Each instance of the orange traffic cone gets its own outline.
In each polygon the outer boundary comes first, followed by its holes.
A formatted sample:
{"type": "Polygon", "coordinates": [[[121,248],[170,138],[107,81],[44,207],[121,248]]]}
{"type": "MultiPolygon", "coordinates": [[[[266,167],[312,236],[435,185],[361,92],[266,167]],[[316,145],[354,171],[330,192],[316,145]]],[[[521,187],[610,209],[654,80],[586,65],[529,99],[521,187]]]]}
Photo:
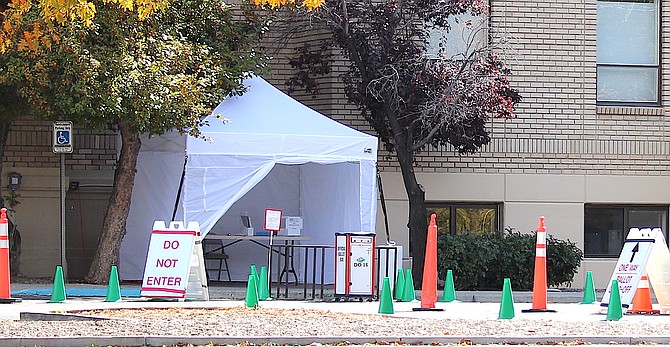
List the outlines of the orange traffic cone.
{"type": "Polygon", "coordinates": [[[7,209],[3,207],[0,211],[0,303],[12,303],[21,301],[21,299],[11,298],[10,281],[9,239],[8,226],[8,221],[6,213],[7,209]]]}
{"type": "Polygon", "coordinates": [[[539,219],[539,225],[537,230],[536,249],[534,272],[533,292],[532,305],[532,309],[522,310],[522,312],[557,312],[554,310],[547,310],[547,283],[546,260],[546,229],[544,223],[545,218],[542,215],[539,219]]]}
{"type": "Polygon", "coordinates": [[[432,214],[428,230],[425,254],[424,267],[421,292],[421,308],[413,308],[414,311],[442,311],[442,309],[436,309],[435,304],[437,300],[437,237],[436,214],[432,214]]]}
{"type": "Polygon", "coordinates": [[[640,280],[640,282],[634,296],[632,304],[632,309],[627,313],[640,314],[659,314],[661,310],[654,310],[652,307],[652,302],[650,289],[647,275],[643,275],[640,280]]]}

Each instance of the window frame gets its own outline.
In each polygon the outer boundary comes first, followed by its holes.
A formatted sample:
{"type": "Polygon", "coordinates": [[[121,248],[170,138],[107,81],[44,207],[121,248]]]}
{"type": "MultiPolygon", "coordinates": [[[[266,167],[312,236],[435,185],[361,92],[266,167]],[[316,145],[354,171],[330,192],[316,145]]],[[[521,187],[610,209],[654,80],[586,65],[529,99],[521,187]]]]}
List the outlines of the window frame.
{"type": "MultiPolygon", "coordinates": [[[[486,208],[493,209],[496,215],[494,219],[493,232],[496,233],[501,233],[503,230],[502,226],[503,224],[502,218],[503,208],[503,202],[468,202],[428,201],[425,204],[429,219],[430,217],[428,209],[445,208],[449,208],[449,235],[455,235],[456,233],[457,219],[452,217],[456,215],[456,210],[459,208],[486,208]]],[[[438,232],[440,229],[439,224],[438,226],[438,232]]]]}
{"type": "MultiPolygon", "coordinates": [[[[596,106],[611,106],[634,107],[662,107],[663,74],[662,63],[663,38],[662,31],[662,0],[653,0],[656,5],[656,26],[657,40],[656,44],[658,48],[657,51],[656,65],[642,64],[624,64],[598,63],[596,55],[596,106]],[[600,66],[604,67],[627,68],[655,68],[657,72],[656,79],[656,101],[616,101],[606,100],[602,101],[598,99],[598,71],[600,66]]],[[[598,0],[595,2],[640,2],[633,0],[598,0]]],[[[596,32],[596,47],[598,41],[596,32]]]]}
{"type": "MultiPolygon", "coordinates": [[[[441,31],[434,28],[430,29],[426,28],[425,41],[426,47],[425,54],[428,59],[432,61],[464,61],[468,56],[468,52],[456,52],[451,57],[438,55],[439,49],[435,49],[430,44],[430,38],[433,37],[433,33],[441,31]]],[[[482,42],[478,43],[487,48],[492,42],[491,30],[492,26],[492,19],[490,14],[482,14],[479,16],[486,16],[480,21],[481,25],[470,33],[474,35],[471,42],[462,41],[467,47],[472,43],[475,47],[475,51],[477,45],[476,41],[478,36],[482,36],[480,38],[482,42]],[[476,32],[481,31],[481,34],[476,32]]],[[[450,35],[455,28],[452,27],[446,35],[450,35]]],[[[471,18],[476,20],[476,17],[471,18]]],[[[460,15],[454,15],[457,17],[460,15]]],[[[443,35],[441,32],[439,35],[443,35]]]]}
{"type": "Polygon", "coordinates": [[[620,255],[620,250],[615,254],[593,254],[587,253],[586,241],[587,209],[621,209],[623,212],[623,228],[621,237],[622,241],[622,246],[631,227],[630,224],[630,214],[631,210],[640,211],[663,211],[665,214],[665,224],[661,229],[666,240],[668,240],[668,230],[670,226],[670,205],[664,204],[603,204],[597,203],[595,204],[584,204],[584,222],[583,237],[584,243],[583,250],[585,259],[617,259],[620,255]]]}

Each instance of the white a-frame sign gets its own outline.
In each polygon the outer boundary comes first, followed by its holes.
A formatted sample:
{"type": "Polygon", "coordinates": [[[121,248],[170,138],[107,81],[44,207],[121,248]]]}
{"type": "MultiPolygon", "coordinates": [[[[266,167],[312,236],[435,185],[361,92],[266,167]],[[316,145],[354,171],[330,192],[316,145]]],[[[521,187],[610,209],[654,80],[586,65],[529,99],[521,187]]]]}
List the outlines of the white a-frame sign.
{"type": "Polygon", "coordinates": [[[626,239],[606,291],[601,302],[601,306],[607,306],[609,302],[612,281],[617,280],[619,287],[622,307],[628,308],[632,302],[642,276],[646,273],[648,277],[660,307],[661,313],[665,314],[670,312],[670,253],[661,228],[645,229],[631,228],[626,239]]]}
{"type": "Polygon", "coordinates": [[[192,298],[208,301],[209,295],[200,236],[200,228],[198,222],[189,222],[185,228],[181,221],[172,221],[167,228],[164,221],[155,221],[152,232],[145,267],[142,286],[140,295],[143,297],[154,298],[179,299],[192,298]]]}

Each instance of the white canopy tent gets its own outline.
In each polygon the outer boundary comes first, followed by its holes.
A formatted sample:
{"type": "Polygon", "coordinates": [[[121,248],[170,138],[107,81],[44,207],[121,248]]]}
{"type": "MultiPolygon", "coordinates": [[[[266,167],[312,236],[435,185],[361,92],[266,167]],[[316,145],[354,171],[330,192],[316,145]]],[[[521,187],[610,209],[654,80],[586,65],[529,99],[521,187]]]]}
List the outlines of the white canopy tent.
{"type": "MultiPolygon", "coordinates": [[[[262,230],[265,208],[280,208],[285,216],[301,216],[303,220],[303,236],[309,237],[309,245],[333,245],[335,232],[374,232],[376,215],[376,178],[377,138],[350,128],[312,110],[283,93],[261,78],[253,77],[246,80],[247,92],[240,96],[230,97],[220,104],[206,120],[210,124],[200,129],[206,140],[173,133],[143,139],[125,237],[120,252],[119,274],[122,280],[138,280],[142,278],[152,225],[155,220],[170,221],[175,211],[175,220],[199,221],[202,233],[234,234],[241,232],[240,214],[248,214],[256,230],[262,230]],[[231,120],[226,125],[221,118],[231,120]]],[[[227,248],[233,280],[246,280],[250,263],[267,261],[267,249],[242,242],[227,248]]],[[[325,276],[332,277],[333,255],[328,255],[325,276]]]]}

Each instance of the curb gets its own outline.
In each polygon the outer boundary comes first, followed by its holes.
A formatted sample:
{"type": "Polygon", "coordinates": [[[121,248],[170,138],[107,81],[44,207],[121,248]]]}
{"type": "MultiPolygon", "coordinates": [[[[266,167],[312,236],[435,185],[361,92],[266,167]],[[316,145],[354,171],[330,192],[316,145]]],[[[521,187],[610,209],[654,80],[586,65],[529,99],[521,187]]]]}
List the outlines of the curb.
{"type": "Polygon", "coordinates": [[[190,344],[195,345],[234,345],[238,344],[251,345],[271,344],[290,345],[309,345],[313,343],[346,345],[355,344],[381,344],[386,345],[393,343],[419,345],[451,344],[468,345],[503,344],[534,344],[553,345],[570,343],[585,344],[626,344],[631,345],[649,343],[664,344],[669,340],[670,336],[643,336],[635,337],[613,336],[572,336],[516,337],[482,336],[478,337],[468,336],[426,336],[404,337],[353,337],[319,336],[294,337],[284,336],[238,337],[222,337],[218,336],[206,337],[180,336],[110,336],[106,337],[58,337],[30,338],[0,338],[0,347],[27,346],[61,347],[74,346],[80,346],[84,347],[113,345],[118,346],[173,346],[190,344]]]}

